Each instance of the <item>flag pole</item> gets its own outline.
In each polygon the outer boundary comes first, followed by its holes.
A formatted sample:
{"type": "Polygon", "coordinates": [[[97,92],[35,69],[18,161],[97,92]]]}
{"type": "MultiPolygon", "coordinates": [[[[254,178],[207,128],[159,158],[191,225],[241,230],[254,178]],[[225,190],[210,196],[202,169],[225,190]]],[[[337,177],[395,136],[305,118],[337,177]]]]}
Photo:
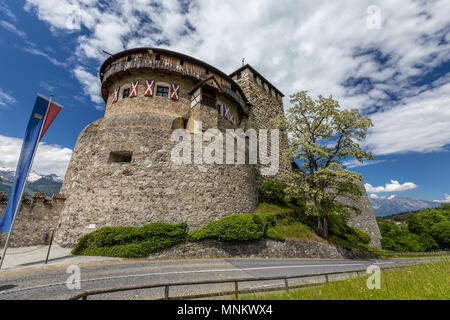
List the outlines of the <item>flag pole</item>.
{"type": "Polygon", "coordinates": [[[19,207],[21,206],[22,199],[26,184],[27,184],[28,178],[34,159],[36,153],[40,142],[40,139],[50,107],[53,97],[53,95],[50,95],[50,99],[48,105],[45,116],[42,123],[38,138],[39,139],[33,152],[32,159],[29,167],[27,171],[25,182],[22,187],[22,189],[20,195],[20,200],[14,212],[14,215],[10,230],[8,234],[0,261],[0,270],[1,270],[3,263],[5,259],[6,252],[9,244],[10,238],[14,225],[19,207]]]}

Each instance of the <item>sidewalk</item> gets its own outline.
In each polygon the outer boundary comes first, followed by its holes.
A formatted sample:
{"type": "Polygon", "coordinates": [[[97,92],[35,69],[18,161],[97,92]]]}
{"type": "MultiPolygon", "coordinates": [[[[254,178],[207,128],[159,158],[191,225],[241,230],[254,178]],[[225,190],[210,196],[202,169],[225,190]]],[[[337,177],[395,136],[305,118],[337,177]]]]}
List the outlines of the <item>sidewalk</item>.
{"type": "MultiPolygon", "coordinates": [[[[48,250],[48,246],[39,245],[38,246],[15,248],[8,248],[5,259],[1,270],[12,269],[19,269],[30,267],[37,267],[44,266],[48,250]]],[[[121,260],[122,258],[105,257],[83,256],[72,255],[69,248],[63,248],[56,244],[52,244],[50,253],[47,265],[56,265],[75,264],[87,262],[121,260]]]]}

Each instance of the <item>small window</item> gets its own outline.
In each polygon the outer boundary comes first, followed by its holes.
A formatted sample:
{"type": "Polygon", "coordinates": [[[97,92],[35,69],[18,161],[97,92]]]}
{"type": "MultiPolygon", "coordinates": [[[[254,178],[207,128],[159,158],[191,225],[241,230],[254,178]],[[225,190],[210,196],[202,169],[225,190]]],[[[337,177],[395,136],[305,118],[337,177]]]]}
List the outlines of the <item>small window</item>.
{"type": "Polygon", "coordinates": [[[130,163],[132,160],[132,152],[130,151],[112,151],[109,156],[108,163],[130,163]]]}
{"type": "Polygon", "coordinates": [[[182,58],[180,61],[180,65],[183,66],[184,65],[184,61],[182,58]]]}
{"type": "Polygon", "coordinates": [[[129,97],[130,89],[131,88],[126,88],[128,89],[124,89],[122,94],[122,98],[126,98],[129,97]]]}
{"type": "Polygon", "coordinates": [[[208,75],[209,75],[209,70],[207,69],[205,69],[205,74],[208,75]]]}
{"type": "Polygon", "coordinates": [[[223,106],[222,105],[218,105],[218,114],[221,116],[223,116],[223,106]]]}
{"type": "Polygon", "coordinates": [[[255,74],[254,73],[253,78],[255,83],[257,83],[257,75],[255,74]]]}
{"type": "Polygon", "coordinates": [[[156,61],[159,61],[160,60],[160,56],[158,53],[155,57],[156,61]]]}
{"type": "Polygon", "coordinates": [[[157,87],[156,96],[163,97],[168,97],[169,95],[169,87],[158,85],[157,87]]]}
{"type": "Polygon", "coordinates": [[[130,60],[131,62],[131,58],[133,57],[129,56],[127,58],[128,63],[130,60]]]}

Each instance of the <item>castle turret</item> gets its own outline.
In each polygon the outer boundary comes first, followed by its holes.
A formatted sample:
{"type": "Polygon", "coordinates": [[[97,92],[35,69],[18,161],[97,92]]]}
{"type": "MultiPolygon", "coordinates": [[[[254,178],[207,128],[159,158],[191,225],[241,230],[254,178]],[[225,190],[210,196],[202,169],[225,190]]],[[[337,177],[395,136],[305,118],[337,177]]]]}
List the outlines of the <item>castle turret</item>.
{"type": "Polygon", "coordinates": [[[192,230],[232,213],[253,212],[258,202],[255,165],[243,164],[223,164],[173,163],[170,154],[179,141],[174,141],[172,134],[176,129],[185,129],[194,137],[195,123],[202,122],[202,130],[216,129],[223,133],[227,129],[248,129],[250,104],[240,86],[228,75],[206,63],[191,57],[167,50],[151,48],[138,48],[115,54],[104,62],[100,70],[101,91],[106,105],[104,117],[88,125],[79,136],[68,169],[61,192],[67,195],[66,203],[61,215],[56,241],[62,245],[73,245],[80,236],[105,225],[140,225],[159,221],[175,223],[187,222],[192,230]]]}

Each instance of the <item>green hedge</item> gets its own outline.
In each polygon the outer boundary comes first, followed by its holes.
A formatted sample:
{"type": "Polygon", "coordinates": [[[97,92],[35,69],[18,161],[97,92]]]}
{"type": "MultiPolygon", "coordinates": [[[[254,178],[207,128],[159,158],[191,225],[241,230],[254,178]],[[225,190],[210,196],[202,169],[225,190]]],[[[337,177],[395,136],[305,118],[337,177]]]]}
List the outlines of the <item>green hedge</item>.
{"type": "Polygon", "coordinates": [[[234,214],[223,218],[215,222],[211,222],[202,228],[192,232],[189,236],[189,241],[198,241],[208,239],[212,239],[222,241],[243,241],[258,240],[266,236],[267,231],[270,227],[275,225],[274,215],[271,213],[244,213],[242,214],[234,214]]]}
{"type": "Polygon", "coordinates": [[[114,257],[135,258],[145,257],[152,253],[166,249],[174,245],[186,241],[188,234],[188,227],[186,223],[172,224],[159,222],[145,225],[141,227],[112,227],[108,226],[97,230],[80,238],[76,246],[72,251],[72,254],[83,255],[108,256],[114,257]]]}

